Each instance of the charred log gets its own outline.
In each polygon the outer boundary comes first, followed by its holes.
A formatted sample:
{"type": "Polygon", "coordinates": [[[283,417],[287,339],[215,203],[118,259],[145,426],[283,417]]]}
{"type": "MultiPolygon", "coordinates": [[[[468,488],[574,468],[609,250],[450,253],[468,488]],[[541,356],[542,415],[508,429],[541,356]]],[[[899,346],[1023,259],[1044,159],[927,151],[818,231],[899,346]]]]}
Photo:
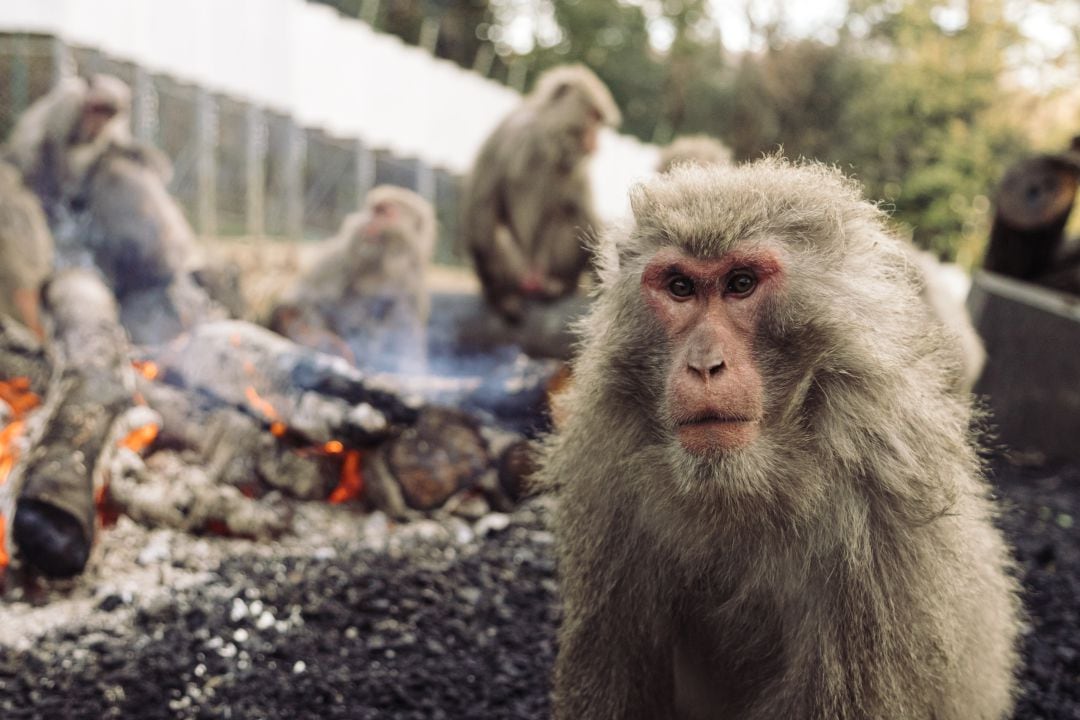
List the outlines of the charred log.
{"type": "Polygon", "coordinates": [[[279,422],[286,431],[297,433],[304,443],[323,442],[333,438],[354,447],[373,447],[415,422],[417,415],[416,404],[408,404],[389,388],[380,387],[360,371],[346,362],[300,346],[266,329],[241,321],[224,321],[204,324],[160,352],[155,359],[162,369],[161,379],[168,384],[203,396],[209,402],[255,414],[270,425],[279,422]]]}
{"type": "Polygon", "coordinates": [[[69,576],[79,573],[85,565],[94,534],[93,473],[115,417],[130,405],[133,386],[126,336],[120,326],[117,307],[112,294],[96,273],[84,270],[71,270],[59,273],[45,289],[46,306],[54,325],[55,347],[63,368],[58,388],[59,400],[47,422],[40,441],[28,456],[14,520],[13,535],[25,560],[48,575],[69,576]]]}
{"type": "Polygon", "coordinates": [[[25,326],[9,317],[0,315],[0,380],[10,381],[16,378],[26,378],[28,389],[40,397],[44,395],[52,373],[52,365],[42,345],[35,335],[25,326]]]}

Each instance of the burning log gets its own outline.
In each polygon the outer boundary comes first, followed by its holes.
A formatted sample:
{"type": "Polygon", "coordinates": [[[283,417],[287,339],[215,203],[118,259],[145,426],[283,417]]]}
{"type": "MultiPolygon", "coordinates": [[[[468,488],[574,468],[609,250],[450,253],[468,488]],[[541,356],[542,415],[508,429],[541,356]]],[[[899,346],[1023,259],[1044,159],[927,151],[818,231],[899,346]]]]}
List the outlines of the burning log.
{"type": "Polygon", "coordinates": [[[492,465],[486,441],[480,433],[476,421],[464,413],[444,408],[430,407],[421,412],[418,423],[379,448],[371,464],[369,496],[375,505],[395,517],[408,516],[410,510],[427,511],[441,506],[458,491],[475,487],[480,475],[492,465]]]}
{"type": "Polygon", "coordinates": [[[240,321],[206,323],[163,349],[154,359],[161,369],[161,379],[167,384],[200,395],[214,405],[231,407],[250,414],[280,433],[295,435],[294,444],[322,444],[334,439],[353,447],[373,447],[416,421],[418,402],[404,402],[391,388],[381,386],[344,360],[307,349],[259,326],[240,321]]]}
{"type": "Polygon", "coordinates": [[[41,438],[27,458],[14,519],[13,534],[23,557],[34,567],[51,576],[69,577],[81,572],[87,561],[94,533],[95,514],[92,477],[115,417],[130,405],[133,386],[126,337],[120,325],[115,300],[96,272],[75,269],[59,273],[46,288],[45,302],[54,325],[55,348],[63,370],[57,387],[53,390],[58,400],[48,419],[41,438]]]}

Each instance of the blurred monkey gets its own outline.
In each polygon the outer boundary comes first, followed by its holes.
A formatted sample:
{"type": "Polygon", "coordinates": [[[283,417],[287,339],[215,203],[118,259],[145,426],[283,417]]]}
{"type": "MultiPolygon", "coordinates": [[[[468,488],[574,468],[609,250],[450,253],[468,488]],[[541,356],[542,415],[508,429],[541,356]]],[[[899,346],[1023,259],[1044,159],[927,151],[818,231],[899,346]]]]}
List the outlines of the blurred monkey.
{"type": "Polygon", "coordinates": [[[414,369],[423,366],[426,352],[426,325],[430,308],[425,274],[433,256],[436,237],[435,213],[429,202],[414,192],[400,187],[379,185],[368,193],[362,210],[347,217],[335,237],[324,242],[314,266],[304,274],[272,315],[271,328],[295,341],[346,357],[369,369],[414,369]]]}
{"type": "Polygon", "coordinates": [[[40,289],[53,268],[53,242],[46,219],[36,196],[25,187],[18,172],[13,166],[0,161],[0,314],[16,318],[42,338],[43,332],[40,315],[40,289]]]}
{"type": "Polygon", "coordinates": [[[130,126],[131,91],[123,82],[113,76],[97,74],[87,79],[80,77],[66,77],[51,91],[34,102],[17,121],[7,141],[7,158],[23,173],[24,181],[39,197],[50,221],[54,221],[61,207],[81,181],[80,174],[109,143],[127,143],[131,141],[130,126]]]}
{"type": "Polygon", "coordinates": [[[520,319],[526,299],[550,300],[573,294],[590,257],[583,243],[584,236],[596,230],[586,159],[596,150],[600,128],[620,123],[620,114],[607,88],[589,69],[579,65],[557,67],[541,75],[534,90],[500,123],[482,147],[464,189],[462,241],[472,257],[489,304],[510,321],[520,319]]]}
{"type": "Polygon", "coordinates": [[[679,167],[632,192],[633,226],[609,235],[600,270],[602,289],[582,330],[586,341],[574,365],[575,383],[559,398],[567,417],[543,450],[538,481],[559,493],[555,524],[564,612],[555,672],[554,715],[561,720],[619,719],[864,720],[875,717],[920,720],[1005,720],[1013,707],[1020,616],[1017,583],[971,434],[972,398],[953,391],[953,348],[931,321],[906,244],[886,231],[884,215],[834,169],[770,159],[736,168],[679,167]]]}
{"type": "Polygon", "coordinates": [[[709,165],[730,165],[733,161],[731,150],[720,141],[710,136],[702,134],[681,136],[661,150],[657,171],[661,173],[667,172],[677,165],[686,164],[709,165]]]}
{"type": "Polygon", "coordinates": [[[54,238],[58,267],[95,265],[120,304],[121,322],[136,343],[156,343],[168,340],[201,320],[223,314],[191,279],[189,263],[194,247],[194,231],[166,186],[171,177],[171,164],[159,150],[133,140],[130,131],[131,92],[125,83],[110,75],[95,75],[88,79],[73,77],[62,80],[51,92],[34,102],[18,120],[7,143],[6,157],[22,170],[28,186],[36,192],[45,209],[54,238]]]}

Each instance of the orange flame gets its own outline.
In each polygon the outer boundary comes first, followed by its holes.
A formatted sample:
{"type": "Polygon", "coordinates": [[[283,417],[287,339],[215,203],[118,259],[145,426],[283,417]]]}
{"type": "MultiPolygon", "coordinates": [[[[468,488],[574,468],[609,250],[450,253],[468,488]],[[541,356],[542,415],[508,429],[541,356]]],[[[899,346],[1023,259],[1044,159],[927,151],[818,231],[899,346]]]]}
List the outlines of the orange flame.
{"type": "Polygon", "coordinates": [[[340,454],[345,450],[342,442],[335,440],[331,440],[324,444],[323,449],[326,453],[333,455],[340,454]]]}
{"type": "Polygon", "coordinates": [[[21,376],[7,381],[0,381],[0,399],[7,403],[13,412],[14,419],[19,419],[27,412],[40,404],[40,398],[30,390],[30,383],[29,378],[21,376]]]}
{"type": "Polygon", "coordinates": [[[331,493],[327,501],[333,504],[340,504],[352,499],[360,497],[363,491],[364,483],[361,468],[361,453],[357,450],[349,450],[345,455],[339,478],[339,484],[331,493]]]}
{"type": "Polygon", "coordinates": [[[15,442],[23,433],[25,428],[24,416],[27,412],[40,404],[40,398],[30,390],[29,378],[18,377],[8,381],[0,381],[0,397],[12,410],[12,421],[0,431],[0,485],[5,483],[18,457],[18,449],[15,442]]]}
{"type": "Polygon", "coordinates": [[[135,452],[141,452],[147,448],[156,438],[159,432],[158,424],[151,423],[135,429],[130,432],[123,438],[118,441],[119,445],[135,452]]]}
{"type": "Polygon", "coordinates": [[[245,396],[251,406],[263,415],[267,420],[275,421],[280,419],[278,414],[273,405],[261,397],[252,385],[245,388],[245,396]]]}
{"type": "Polygon", "coordinates": [[[155,362],[147,360],[148,361],[133,360],[132,363],[133,367],[144,377],[149,380],[154,380],[160,375],[160,368],[155,362]]]}
{"type": "MultiPolygon", "coordinates": [[[[8,425],[0,429],[0,486],[6,482],[18,458],[18,449],[16,441],[23,433],[25,429],[24,415],[40,404],[40,398],[30,390],[30,382],[28,377],[17,377],[7,381],[0,381],[0,399],[11,408],[12,418],[8,425]]],[[[0,574],[9,565],[10,558],[6,548],[6,519],[0,514],[0,574]]]]}

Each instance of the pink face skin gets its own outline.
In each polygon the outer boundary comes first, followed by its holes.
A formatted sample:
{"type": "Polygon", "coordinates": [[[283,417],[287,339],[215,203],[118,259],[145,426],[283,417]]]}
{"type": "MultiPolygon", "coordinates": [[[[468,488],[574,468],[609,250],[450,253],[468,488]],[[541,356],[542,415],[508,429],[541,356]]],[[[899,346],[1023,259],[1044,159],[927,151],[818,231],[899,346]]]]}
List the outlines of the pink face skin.
{"type": "Polygon", "coordinates": [[[717,454],[746,447],[759,436],[763,410],[763,381],[753,357],[752,347],[765,299],[779,287],[784,274],[778,253],[764,247],[732,252],[718,259],[700,260],[671,247],[657,252],[641,275],[643,297],[664,328],[673,345],[672,361],[666,383],[665,400],[669,417],[682,448],[694,455],[717,454]]]}
{"type": "Polygon", "coordinates": [[[91,142],[98,137],[108,123],[116,116],[117,112],[115,105],[103,100],[90,96],[83,107],[77,138],[80,143],[86,143],[91,142]]]}
{"type": "Polygon", "coordinates": [[[371,219],[365,226],[363,232],[366,237],[370,240],[374,240],[378,239],[385,229],[397,223],[400,215],[400,209],[393,203],[384,201],[376,203],[370,212],[371,219]]]}

